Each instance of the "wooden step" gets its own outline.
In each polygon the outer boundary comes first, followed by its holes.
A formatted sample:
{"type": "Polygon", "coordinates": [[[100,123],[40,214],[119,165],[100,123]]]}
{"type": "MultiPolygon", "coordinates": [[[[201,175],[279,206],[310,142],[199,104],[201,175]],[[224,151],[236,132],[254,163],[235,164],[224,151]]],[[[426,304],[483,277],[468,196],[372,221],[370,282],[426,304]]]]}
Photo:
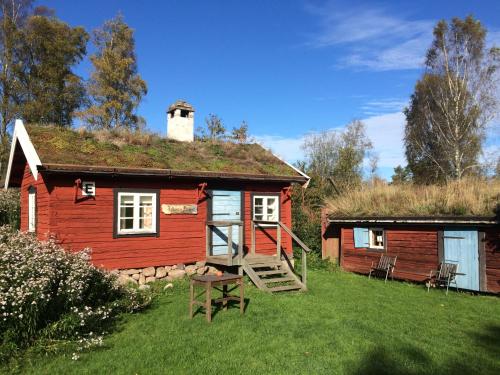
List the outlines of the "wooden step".
{"type": "Polygon", "coordinates": [[[268,291],[273,292],[286,291],[293,290],[297,290],[301,289],[301,286],[295,283],[293,284],[281,286],[272,287],[268,288],[268,291]]]}
{"type": "Polygon", "coordinates": [[[257,268],[270,268],[282,266],[282,263],[278,262],[269,262],[265,263],[253,263],[248,265],[254,269],[257,268]]]}
{"type": "Polygon", "coordinates": [[[284,282],[295,281],[294,277],[286,276],[284,277],[279,277],[273,278],[261,279],[265,284],[276,283],[280,282],[284,282]]]}
{"type": "Polygon", "coordinates": [[[266,276],[271,275],[286,274],[287,272],[288,271],[281,269],[277,270],[272,270],[260,271],[256,271],[256,274],[259,276],[266,276]]]}

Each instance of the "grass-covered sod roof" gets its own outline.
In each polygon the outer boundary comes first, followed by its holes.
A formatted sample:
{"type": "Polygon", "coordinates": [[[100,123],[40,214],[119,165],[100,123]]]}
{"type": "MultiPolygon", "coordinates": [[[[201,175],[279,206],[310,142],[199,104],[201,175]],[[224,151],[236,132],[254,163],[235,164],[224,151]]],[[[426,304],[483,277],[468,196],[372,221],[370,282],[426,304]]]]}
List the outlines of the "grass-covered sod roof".
{"type": "Polygon", "coordinates": [[[392,185],[380,184],[373,186],[364,186],[357,190],[349,191],[337,197],[327,199],[325,203],[330,218],[384,217],[472,216],[494,217],[498,212],[500,201],[500,180],[465,179],[467,180],[451,182],[445,185],[439,186],[392,185]]]}
{"type": "Polygon", "coordinates": [[[205,142],[197,141],[190,143],[170,140],[148,133],[121,131],[100,131],[92,132],[81,129],[76,130],[52,126],[36,126],[32,125],[27,127],[28,134],[43,164],[57,164],[95,166],[122,168],[159,169],[166,169],[186,171],[215,172],[297,177],[299,174],[292,168],[258,144],[239,144],[228,142],[205,142]]]}

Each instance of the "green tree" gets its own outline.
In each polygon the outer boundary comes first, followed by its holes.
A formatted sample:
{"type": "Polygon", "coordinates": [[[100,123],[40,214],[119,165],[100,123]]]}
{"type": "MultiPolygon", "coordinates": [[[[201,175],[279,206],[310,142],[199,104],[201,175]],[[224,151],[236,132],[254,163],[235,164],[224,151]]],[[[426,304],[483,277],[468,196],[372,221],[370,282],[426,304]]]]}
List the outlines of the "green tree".
{"type": "Polygon", "coordinates": [[[365,126],[361,121],[356,120],[348,124],[344,132],[330,131],[310,135],[306,138],[302,146],[306,156],[306,172],[316,180],[316,185],[319,190],[323,192],[321,195],[337,194],[347,189],[355,187],[360,185],[363,177],[362,168],[364,158],[367,156],[372,146],[370,141],[366,135],[365,126]]]}
{"type": "Polygon", "coordinates": [[[397,185],[409,183],[412,181],[411,171],[409,167],[407,166],[403,167],[399,164],[398,166],[394,168],[394,173],[391,178],[392,178],[391,184],[393,185],[397,185]]]}
{"type": "Polygon", "coordinates": [[[25,121],[45,124],[52,123],[64,126],[71,126],[74,113],[83,105],[85,97],[85,88],[81,78],[72,72],[73,67],[80,62],[86,53],[86,46],[89,36],[81,26],[73,28],[52,16],[35,15],[28,18],[22,33],[22,48],[20,48],[20,58],[22,65],[19,74],[22,95],[19,99],[19,112],[25,121]]]}
{"type": "Polygon", "coordinates": [[[206,129],[206,133],[203,137],[212,141],[223,140],[226,136],[226,129],[221,118],[215,114],[210,114],[205,118],[206,129]]]}
{"type": "Polygon", "coordinates": [[[405,111],[406,116],[405,139],[406,155],[409,166],[416,182],[430,183],[451,179],[460,179],[467,174],[476,173],[479,167],[478,158],[481,151],[485,128],[490,120],[497,114],[498,102],[496,95],[498,81],[499,49],[495,47],[487,49],[485,45],[486,30],[480,22],[469,16],[463,20],[455,17],[449,25],[445,20],[439,22],[434,29],[434,41],[427,53],[426,64],[426,71],[415,87],[409,106],[405,111]]]}
{"type": "Polygon", "coordinates": [[[239,143],[247,143],[249,139],[248,130],[248,125],[246,121],[242,121],[242,122],[239,127],[235,128],[232,129],[231,136],[232,139],[239,143]]]}
{"type": "MultiPolygon", "coordinates": [[[[19,90],[19,83],[16,72],[20,64],[18,60],[18,56],[17,52],[20,45],[20,29],[32,8],[33,0],[0,0],[0,163],[3,168],[5,165],[9,148],[9,130],[16,115],[16,96],[19,90]]],[[[2,168],[2,175],[6,169],[2,168]]]]}
{"type": "Polygon", "coordinates": [[[93,40],[98,52],[89,57],[94,67],[87,90],[90,96],[91,103],[89,107],[81,113],[81,117],[86,121],[88,126],[92,128],[109,129],[122,127],[130,129],[140,129],[144,124],[144,119],[136,114],[136,110],[147,90],[147,85],[137,72],[137,61],[135,53],[135,42],[133,36],[133,30],[123,21],[123,16],[119,15],[113,19],[106,22],[102,28],[95,30],[93,40]]]}

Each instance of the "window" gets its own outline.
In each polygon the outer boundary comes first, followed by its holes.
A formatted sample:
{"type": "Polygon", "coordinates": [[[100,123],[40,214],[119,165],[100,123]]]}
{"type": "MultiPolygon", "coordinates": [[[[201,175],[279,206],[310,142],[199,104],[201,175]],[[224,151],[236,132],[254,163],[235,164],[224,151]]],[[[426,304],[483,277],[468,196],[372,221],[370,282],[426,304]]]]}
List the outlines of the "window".
{"type": "Polygon", "coordinates": [[[117,197],[118,203],[117,234],[140,234],[157,233],[157,228],[156,224],[157,218],[157,193],[129,192],[118,192],[117,197]]]}
{"type": "Polygon", "coordinates": [[[279,220],[279,195],[266,196],[256,195],[253,198],[253,220],[271,221],[276,222],[279,220]]]}
{"type": "Polygon", "coordinates": [[[354,228],[354,248],[367,248],[380,250],[385,248],[385,237],[384,230],[380,228],[364,228],[360,227],[358,228],[354,228]]]}
{"type": "Polygon", "coordinates": [[[35,232],[36,230],[36,190],[37,189],[32,186],[28,189],[28,232],[35,232]]]}
{"type": "Polygon", "coordinates": [[[383,229],[377,228],[370,228],[369,231],[369,240],[370,248],[377,249],[384,249],[384,233],[383,229]]]}

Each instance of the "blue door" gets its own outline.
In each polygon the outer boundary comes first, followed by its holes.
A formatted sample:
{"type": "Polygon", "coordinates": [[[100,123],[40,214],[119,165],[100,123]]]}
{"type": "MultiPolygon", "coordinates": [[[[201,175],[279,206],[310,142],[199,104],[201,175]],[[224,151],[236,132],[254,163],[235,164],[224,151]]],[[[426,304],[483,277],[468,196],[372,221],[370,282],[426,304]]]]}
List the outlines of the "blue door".
{"type": "MultiPolygon", "coordinates": [[[[212,221],[241,221],[242,216],[241,207],[241,191],[234,191],[214,190],[212,193],[212,221]]],[[[228,233],[229,227],[215,227],[212,232],[211,245],[212,255],[228,255],[228,233]]],[[[233,254],[237,253],[239,241],[239,228],[235,225],[232,230],[232,240],[233,244],[232,249],[233,254]]]]}
{"type": "Polygon", "coordinates": [[[479,266],[478,243],[478,232],[474,230],[460,229],[462,230],[444,230],[444,261],[451,263],[459,263],[458,272],[466,274],[457,276],[457,283],[459,288],[479,291],[479,266]]]}

